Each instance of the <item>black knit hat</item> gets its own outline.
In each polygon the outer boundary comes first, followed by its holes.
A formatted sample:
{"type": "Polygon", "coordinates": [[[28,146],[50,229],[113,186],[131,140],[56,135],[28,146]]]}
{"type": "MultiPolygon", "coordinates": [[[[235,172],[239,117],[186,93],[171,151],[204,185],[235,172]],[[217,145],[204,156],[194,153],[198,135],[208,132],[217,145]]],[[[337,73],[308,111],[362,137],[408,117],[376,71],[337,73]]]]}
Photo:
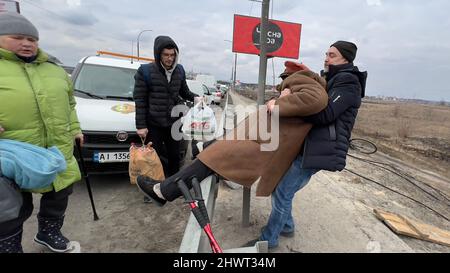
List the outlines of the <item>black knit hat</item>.
{"type": "Polygon", "coordinates": [[[353,62],[356,56],[357,51],[357,47],[354,43],[345,41],[338,41],[333,44],[329,47],[335,47],[342,55],[345,59],[351,63],[353,62]]]}

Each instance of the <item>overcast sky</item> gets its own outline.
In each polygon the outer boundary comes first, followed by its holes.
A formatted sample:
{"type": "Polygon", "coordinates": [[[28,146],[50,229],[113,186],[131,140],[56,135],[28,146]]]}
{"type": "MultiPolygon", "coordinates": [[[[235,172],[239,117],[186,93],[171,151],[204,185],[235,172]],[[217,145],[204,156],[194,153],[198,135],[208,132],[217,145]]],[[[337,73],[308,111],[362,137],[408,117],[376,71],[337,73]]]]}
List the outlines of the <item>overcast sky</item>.
{"type": "MultiPolygon", "coordinates": [[[[341,0],[337,1],[271,0],[273,19],[303,24],[299,59],[315,71],[322,70],[324,55],[330,44],[337,40],[349,40],[355,42],[359,48],[355,63],[360,69],[368,71],[367,94],[409,98],[450,101],[450,89],[447,78],[450,73],[450,0],[341,0]]],[[[158,35],[169,35],[176,41],[180,49],[180,62],[189,71],[210,73],[223,80],[230,80],[233,55],[230,43],[223,40],[232,40],[233,14],[261,16],[261,3],[244,0],[130,0],[125,1],[111,0],[107,1],[93,0],[21,0],[21,12],[35,24],[40,32],[42,48],[60,59],[67,65],[75,65],[82,56],[95,55],[97,50],[106,50],[129,54],[139,32],[147,28],[154,31],[141,34],[141,56],[153,56],[153,40],[158,35]]],[[[243,82],[257,83],[258,79],[259,59],[256,55],[238,54],[237,79],[243,82]]],[[[276,76],[282,72],[285,59],[277,57],[274,61],[276,76]]],[[[272,84],[272,64],[269,60],[267,83],[272,84]]]]}

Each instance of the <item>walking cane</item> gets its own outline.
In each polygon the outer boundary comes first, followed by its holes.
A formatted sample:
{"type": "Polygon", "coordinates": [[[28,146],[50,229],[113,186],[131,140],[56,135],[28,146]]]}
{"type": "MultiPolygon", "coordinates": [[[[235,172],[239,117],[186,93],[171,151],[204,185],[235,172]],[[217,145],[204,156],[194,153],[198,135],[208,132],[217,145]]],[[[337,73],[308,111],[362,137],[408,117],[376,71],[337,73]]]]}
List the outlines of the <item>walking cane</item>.
{"type": "MultiPolygon", "coordinates": [[[[180,178],[177,182],[177,184],[190,208],[200,226],[206,234],[209,240],[211,248],[213,253],[223,253],[223,252],[213,234],[211,228],[209,221],[209,218],[207,214],[206,207],[202,206],[204,210],[203,210],[197,206],[196,201],[192,196],[184,181],[180,178]]],[[[202,201],[198,202],[203,202],[203,199],[201,195],[201,189],[198,193],[195,186],[194,190],[196,190],[196,198],[202,201]]],[[[198,179],[197,182],[198,184],[198,179]]]]}
{"type": "Polygon", "coordinates": [[[94,220],[95,221],[99,220],[99,218],[96,211],[93,197],[90,183],[88,174],[86,170],[84,160],[82,154],[81,148],[80,141],[79,139],[76,139],[76,144],[80,160],[81,170],[85,180],[88,191],[89,196],[91,204],[93,210],[94,220]]]}

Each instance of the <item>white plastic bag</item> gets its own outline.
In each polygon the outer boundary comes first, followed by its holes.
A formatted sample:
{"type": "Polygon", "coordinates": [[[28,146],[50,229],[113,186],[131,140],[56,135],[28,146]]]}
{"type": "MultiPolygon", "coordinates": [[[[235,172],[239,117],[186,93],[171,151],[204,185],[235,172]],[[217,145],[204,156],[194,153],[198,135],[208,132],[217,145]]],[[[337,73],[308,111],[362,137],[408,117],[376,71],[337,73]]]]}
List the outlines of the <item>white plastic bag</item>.
{"type": "Polygon", "coordinates": [[[192,137],[192,139],[199,140],[213,140],[216,128],[216,121],[214,111],[202,101],[191,108],[187,113],[182,119],[182,130],[184,134],[192,137]]]}

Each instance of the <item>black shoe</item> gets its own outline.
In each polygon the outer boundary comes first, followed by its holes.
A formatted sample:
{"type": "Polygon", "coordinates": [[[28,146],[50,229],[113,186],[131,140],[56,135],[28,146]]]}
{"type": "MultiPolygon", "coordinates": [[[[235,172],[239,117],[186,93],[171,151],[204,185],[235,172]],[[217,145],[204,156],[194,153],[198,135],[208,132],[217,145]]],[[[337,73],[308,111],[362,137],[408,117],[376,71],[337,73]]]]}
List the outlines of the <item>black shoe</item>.
{"type": "Polygon", "coordinates": [[[23,253],[22,244],[21,246],[22,236],[22,229],[15,234],[11,236],[5,238],[1,238],[0,241],[0,253],[23,253]]]}
{"type": "MultiPolygon", "coordinates": [[[[293,238],[295,235],[295,231],[287,232],[282,231],[280,232],[280,236],[282,236],[288,238],[293,238]]],[[[262,233],[265,227],[265,226],[261,228],[261,233],[262,233]]]]}
{"type": "MultiPolygon", "coordinates": [[[[262,241],[262,240],[258,238],[250,241],[249,241],[240,247],[251,247],[255,246],[257,242],[262,241]]],[[[268,245],[268,249],[274,249],[278,247],[278,245],[272,246],[268,245]]]]}
{"type": "Polygon", "coordinates": [[[143,176],[138,176],[137,179],[137,186],[144,194],[155,202],[158,206],[162,207],[167,201],[158,197],[156,193],[153,190],[153,186],[161,182],[151,178],[143,176]]]}
{"type": "Polygon", "coordinates": [[[64,217],[58,218],[46,218],[38,216],[38,232],[35,237],[34,241],[49,248],[51,251],[60,253],[67,252],[69,249],[70,251],[69,244],[70,241],[61,233],[61,228],[63,224],[64,217]]]}
{"type": "Polygon", "coordinates": [[[143,202],[146,203],[153,203],[152,199],[148,197],[146,196],[148,195],[144,195],[143,202]]]}

